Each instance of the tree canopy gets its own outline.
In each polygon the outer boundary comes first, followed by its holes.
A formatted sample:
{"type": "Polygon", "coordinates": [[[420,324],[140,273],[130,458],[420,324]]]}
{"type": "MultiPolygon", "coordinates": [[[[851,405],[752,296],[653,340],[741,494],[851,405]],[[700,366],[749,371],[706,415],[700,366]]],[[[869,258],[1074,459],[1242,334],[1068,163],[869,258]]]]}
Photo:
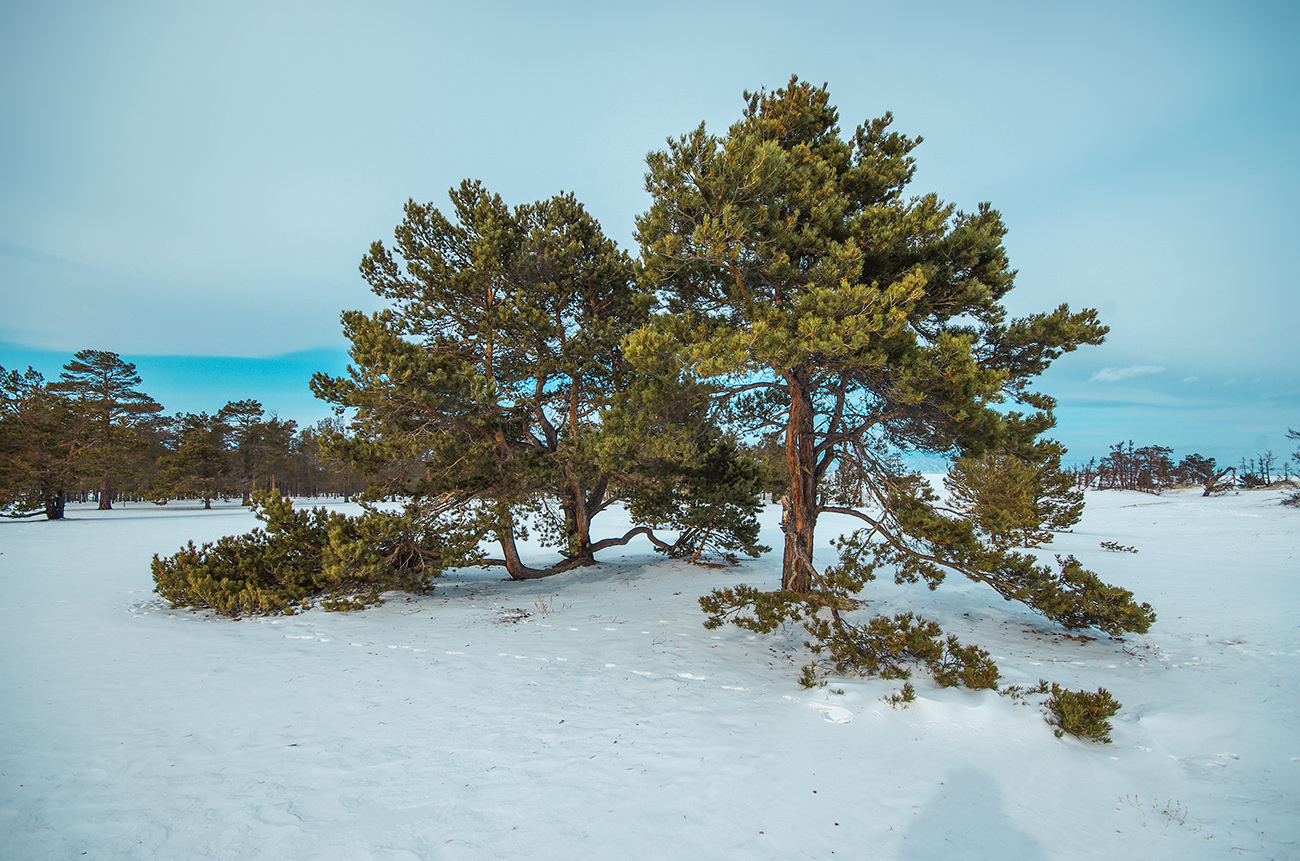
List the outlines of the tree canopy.
{"type": "Polygon", "coordinates": [[[885,562],[900,580],[941,581],[945,571],[956,570],[1071,626],[1095,624],[1111,631],[1145,630],[1152,613],[1067,559],[1059,575],[1030,557],[984,541],[976,522],[956,511],[944,510],[929,484],[894,467],[897,452],[922,451],[974,458],[990,452],[1042,466],[1050,457],[1036,437],[1053,425],[1051,399],[1030,389],[1033,379],[1064,352],[1101,341],[1106,331],[1091,310],[1073,311],[1067,306],[1021,319],[1010,319],[1001,301],[1015,281],[1002,242],[1006,230],[998,213],[987,204],[965,213],[932,194],[909,194],[919,139],[892,131],[888,113],[843,136],[827,90],[793,78],[785,88],[746,94],[743,115],[723,136],[711,135],[703,125],[649,155],[646,185],[653,203],[637,223],[645,272],[669,311],[629,338],[628,354],[635,363],[674,354],[684,370],[728,397],[734,423],[752,433],[781,432],[790,487],[785,498],[783,591],[804,598],[833,587],[855,591],[885,562]],[[814,534],[820,513],[849,514],[864,527],[841,545],[841,563],[823,574],[813,564],[814,534]],[[836,465],[857,475],[866,505],[837,505],[825,491],[836,465]]]}
{"type": "MultiPolygon", "coordinates": [[[[371,498],[401,496],[421,522],[439,519],[462,532],[467,559],[505,566],[514,579],[533,578],[593,562],[595,552],[645,533],[662,549],[681,550],[654,535],[648,522],[619,537],[593,538],[592,520],[610,505],[668,481],[685,488],[709,456],[739,457],[707,426],[708,399],[667,377],[637,380],[622,353],[622,340],[646,321],[652,298],[637,287],[633,265],[570,194],[511,208],[475,181],[452,190],[450,217],[430,204],[408,203],[392,251],[377,241],[361,264],[362,277],[393,307],[370,315],[347,311],[342,317],[353,361],[345,378],[314,377],[316,395],[354,413],[351,436],[331,435],[326,445],[363,472],[381,477],[369,491],[371,498]],[[515,542],[531,520],[562,559],[542,569],[522,563],[515,542]],[[488,535],[502,547],[501,559],[484,559],[470,550],[488,535]]],[[[711,507],[714,528],[695,531],[696,536],[732,535],[724,546],[753,553],[755,493],[750,498],[711,507]]],[[[649,516],[666,512],[663,500],[634,509],[649,516]]]]}

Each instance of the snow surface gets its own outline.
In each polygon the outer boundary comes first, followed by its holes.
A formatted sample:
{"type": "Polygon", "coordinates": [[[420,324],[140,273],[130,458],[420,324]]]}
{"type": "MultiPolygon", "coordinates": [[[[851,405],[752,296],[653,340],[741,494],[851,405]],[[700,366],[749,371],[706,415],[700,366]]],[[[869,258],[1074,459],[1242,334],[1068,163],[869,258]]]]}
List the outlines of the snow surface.
{"type": "MultiPolygon", "coordinates": [[[[779,553],[728,571],[665,561],[637,544],[600,566],[530,583],[503,582],[500,570],[453,572],[427,597],[398,596],[365,612],[230,620],[170,609],[152,591],[148,557],[255,525],[239,506],[129,505],[107,513],[73,505],[68,521],[0,523],[0,858],[433,859],[502,858],[1285,858],[1300,857],[1300,512],[1280,506],[1275,490],[1205,500],[1197,493],[1090,493],[1083,522],[1054,545],[1155,606],[1160,617],[1148,636],[1081,640],[979,585],[951,579],[938,590],[876,582],[865,593],[874,612],[918,611],[995,655],[1006,685],[1047,679],[1075,688],[1107,687],[1122,703],[1110,746],[1054,737],[1038,706],[985,692],[937,689],[918,673],[916,702],[901,710],[882,702],[900,683],[858,678],[807,691],[795,681],[805,657],[799,632],[763,638],[732,627],[707,632],[695,599],[712,588],[740,582],[771,588],[778,580],[779,553]],[[1137,547],[1137,554],[1102,551],[1103,539],[1137,547]]],[[[818,540],[830,560],[829,537],[848,524],[827,518],[818,540]]],[[[776,511],[767,511],[765,542],[777,546],[776,511]]]]}

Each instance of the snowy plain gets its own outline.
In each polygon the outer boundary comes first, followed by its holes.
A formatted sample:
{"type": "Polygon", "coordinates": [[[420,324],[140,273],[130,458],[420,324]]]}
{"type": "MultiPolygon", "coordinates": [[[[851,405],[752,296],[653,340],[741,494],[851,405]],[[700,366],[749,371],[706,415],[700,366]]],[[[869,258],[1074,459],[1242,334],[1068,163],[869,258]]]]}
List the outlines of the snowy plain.
{"type": "MultiPolygon", "coordinates": [[[[916,702],[899,710],[882,702],[900,683],[847,678],[810,691],[799,686],[803,632],[764,638],[733,627],[707,631],[696,599],[713,588],[742,582],[771,589],[779,581],[779,552],[725,571],[664,560],[637,543],[594,567],[524,584],[504,581],[500,570],[451,571],[428,596],[397,596],[364,612],[230,620],[169,607],[151,591],[150,555],[250,529],[256,521],[236,504],[123,505],[108,513],[73,505],[65,522],[0,522],[0,858],[531,859],[565,858],[1143,859],[1300,858],[1300,511],[1279,506],[1277,490],[1203,499],[1196,490],[1150,495],[1111,491],[1089,494],[1084,520],[1047,550],[1070,554],[1156,608],[1158,619],[1148,636],[1079,638],[976,584],[951,578],[936,591],[878,580],[864,591],[868,613],[914,610],[993,654],[1008,685],[1050,680],[1072,688],[1106,687],[1122,703],[1109,746],[1054,736],[1037,705],[986,692],[936,688],[918,672],[916,702]],[[1133,546],[1138,553],[1106,552],[1102,540],[1133,546]]],[[[849,524],[827,517],[819,527],[820,563],[831,561],[829,539],[849,524]]],[[[780,545],[776,510],[765,512],[765,544],[780,545]]]]}

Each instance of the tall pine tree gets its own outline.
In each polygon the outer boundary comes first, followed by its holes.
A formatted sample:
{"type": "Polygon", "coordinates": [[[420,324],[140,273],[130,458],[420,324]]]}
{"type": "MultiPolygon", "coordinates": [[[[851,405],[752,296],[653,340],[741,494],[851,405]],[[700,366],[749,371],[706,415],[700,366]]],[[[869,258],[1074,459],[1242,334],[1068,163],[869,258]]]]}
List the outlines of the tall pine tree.
{"type": "Polygon", "coordinates": [[[986,204],[967,214],[931,194],[908,195],[918,139],[890,131],[890,115],[864,123],[845,139],[826,89],[794,79],[783,89],[746,94],[743,117],[722,136],[708,134],[703,125],[648,156],[651,209],[637,221],[645,268],[671,312],[631,338],[628,351],[635,361],[657,361],[671,351],[688,371],[730,393],[735,420],[753,431],[780,430],[790,484],[785,503],[782,589],[799,597],[832,587],[858,589],[879,562],[891,564],[898,579],[938,582],[947,570],[959,571],[1068,624],[1098,624],[1109,630],[1145,630],[1152,614],[1075,565],[1060,574],[984,541],[972,520],[942,512],[927,482],[892,467],[898,451],[923,451],[955,456],[1031,450],[1037,434],[1051,426],[1051,399],[1029,390],[1033,379],[1063,352],[1100,341],[1106,331],[1092,311],[1072,312],[1067,306],[1022,319],[1009,319],[1001,301],[1013,285],[999,214],[986,204]],[[834,575],[823,577],[812,561],[818,515],[828,511],[861,521],[863,529],[844,544],[834,575]],[[867,506],[837,505],[827,497],[825,483],[838,465],[860,477],[867,506]]]}
{"type": "Polygon", "coordinates": [[[94,350],[81,350],[64,368],[59,380],[48,385],[50,390],[64,395],[85,420],[82,453],[87,473],[97,479],[100,510],[110,510],[114,494],[114,482],[129,472],[131,456],[142,449],[142,442],[135,432],[143,423],[162,409],[152,398],[136,389],[141,382],[134,365],[123,361],[116,353],[94,350]]]}

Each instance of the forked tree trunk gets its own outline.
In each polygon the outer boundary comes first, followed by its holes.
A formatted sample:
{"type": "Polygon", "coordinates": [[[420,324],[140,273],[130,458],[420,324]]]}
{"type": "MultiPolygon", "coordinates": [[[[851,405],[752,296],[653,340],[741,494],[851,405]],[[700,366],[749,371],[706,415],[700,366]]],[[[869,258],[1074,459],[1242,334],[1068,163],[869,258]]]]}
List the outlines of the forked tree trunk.
{"type": "Polygon", "coordinates": [[[556,565],[546,568],[533,568],[524,564],[519,555],[514,537],[513,524],[508,521],[497,531],[503,554],[503,560],[488,560],[489,564],[499,563],[503,565],[513,580],[528,580],[539,579],[581,566],[594,564],[594,555],[566,559],[556,565]]]}
{"type": "Polygon", "coordinates": [[[790,409],[786,429],[785,452],[791,483],[789,494],[783,501],[782,527],[785,539],[781,589],[802,594],[810,592],[815,571],[812,561],[813,545],[817,511],[813,428],[813,407],[805,370],[797,369],[785,374],[790,396],[790,409]]]}
{"type": "MultiPolygon", "coordinates": [[[[586,528],[574,539],[580,551],[547,568],[533,568],[524,564],[519,555],[515,541],[512,518],[508,510],[501,512],[502,519],[497,531],[497,536],[503,552],[503,558],[484,560],[483,564],[504,566],[513,580],[529,580],[542,578],[577,568],[596,564],[595,554],[610,547],[627,545],[635,537],[643,535],[660,550],[671,551],[672,547],[654,534],[653,530],[645,526],[635,527],[620,537],[605,538],[595,542],[590,539],[590,508],[587,504],[591,500],[584,500],[582,509],[588,513],[585,518],[586,528]]],[[[599,499],[604,490],[597,487],[592,496],[599,499]]]]}

